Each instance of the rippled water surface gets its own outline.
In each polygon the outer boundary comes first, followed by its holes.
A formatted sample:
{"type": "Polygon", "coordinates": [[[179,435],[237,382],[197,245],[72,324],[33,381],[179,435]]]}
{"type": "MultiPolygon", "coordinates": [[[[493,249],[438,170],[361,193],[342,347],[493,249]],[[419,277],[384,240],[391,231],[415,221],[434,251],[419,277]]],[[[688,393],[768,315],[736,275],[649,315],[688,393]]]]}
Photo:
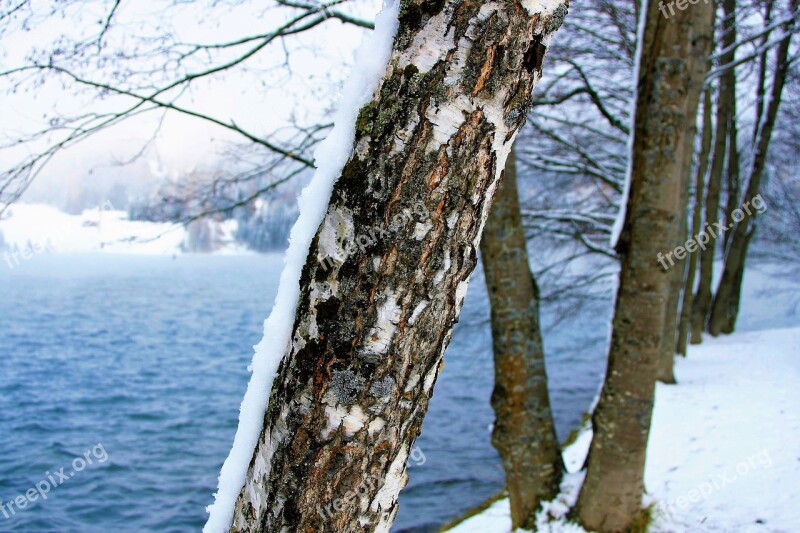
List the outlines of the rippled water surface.
{"type": "MultiPolygon", "coordinates": [[[[10,269],[0,262],[0,501],[7,502],[29,490],[64,467],[63,476],[73,471],[73,458],[88,456],[93,462],[27,507],[6,518],[0,511],[0,531],[192,531],[201,528],[221,464],[227,454],[236,428],[238,409],[249,375],[246,369],[274,297],[282,260],[278,254],[258,256],[182,256],[178,258],[100,255],[41,255],[10,269]]],[[[490,444],[492,365],[488,310],[481,272],[476,272],[418,443],[425,463],[409,465],[410,483],[401,496],[401,509],[393,530],[426,531],[445,522],[501,489],[503,476],[497,455],[490,444]]],[[[589,313],[545,335],[551,390],[560,437],[575,426],[595,395],[602,374],[607,315],[589,313]]]]}

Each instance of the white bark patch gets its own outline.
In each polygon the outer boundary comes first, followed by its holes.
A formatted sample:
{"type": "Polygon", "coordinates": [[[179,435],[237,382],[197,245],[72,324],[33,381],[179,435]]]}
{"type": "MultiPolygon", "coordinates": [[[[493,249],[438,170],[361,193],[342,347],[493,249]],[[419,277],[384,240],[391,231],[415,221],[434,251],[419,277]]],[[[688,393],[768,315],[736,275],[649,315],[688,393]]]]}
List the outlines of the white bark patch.
{"type": "Polygon", "coordinates": [[[458,211],[454,211],[447,217],[446,221],[448,228],[448,229],[452,230],[455,226],[460,216],[460,214],[458,211]]]}
{"type": "Polygon", "coordinates": [[[474,105],[469,97],[463,94],[448,102],[440,108],[437,103],[431,103],[426,112],[426,117],[433,126],[432,136],[426,148],[430,151],[435,151],[439,147],[448,143],[465,121],[465,115],[474,111],[474,105]]]}
{"type": "Polygon", "coordinates": [[[413,135],[416,127],[420,120],[419,114],[413,113],[407,125],[395,135],[393,146],[393,150],[396,152],[400,152],[404,150],[407,143],[413,135]]]}
{"type": "Polygon", "coordinates": [[[327,439],[339,428],[344,418],[348,413],[346,407],[339,404],[333,406],[327,405],[325,408],[325,413],[327,424],[322,433],[322,438],[327,439]]]}
{"type": "Polygon", "coordinates": [[[322,433],[323,439],[328,439],[341,426],[346,437],[352,437],[366,425],[368,417],[358,405],[351,406],[349,410],[341,404],[333,406],[327,405],[325,408],[325,413],[327,424],[322,433]]]}
{"type": "MultiPolygon", "coordinates": [[[[439,370],[439,363],[437,362],[426,375],[423,387],[424,392],[427,394],[429,393],[432,387],[439,370]]],[[[440,357],[440,363],[442,360],[440,357]]]]}
{"type": "Polygon", "coordinates": [[[433,227],[432,223],[426,222],[424,223],[416,223],[414,229],[414,238],[419,241],[425,238],[425,237],[433,227]]]}
{"type": "Polygon", "coordinates": [[[367,422],[367,416],[363,411],[359,405],[353,405],[348,413],[343,420],[343,427],[346,436],[351,437],[360,430],[362,429],[367,422]]]}
{"type": "MultiPolygon", "coordinates": [[[[397,455],[391,464],[388,472],[384,480],[384,483],[371,503],[370,510],[374,512],[378,512],[389,509],[393,506],[397,499],[400,491],[406,484],[408,479],[405,473],[405,467],[408,456],[408,444],[403,444],[399,450],[397,455]]],[[[389,531],[387,527],[384,531],[389,531]]]]}
{"type": "Polygon", "coordinates": [[[319,332],[315,313],[309,321],[308,328],[308,334],[310,338],[315,340],[319,338],[319,332]]]}
{"type": "Polygon", "coordinates": [[[381,431],[385,426],[386,421],[382,417],[377,417],[369,423],[368,428],[368,433],[371,438],[377,433],[381,431]]]}
{"type": "Polygon", "coordinates": [[[429,304],[428,300],[423,300],[415,307],[410,318],[409,317],[408,324],[412,326],[416,322],[420,315],[429,304]]]}
{"type": "Polygon", "coordinates": [[[406,386],[404,390],[404,392],[408,392],[413,390],[415,388],[419,381],[421,376],[419,373],[415,373],[410,377],[406,386]]]}
{"type": "Polygon", "coordinates": [[[294,336],[294,350],[298,351],[303,349],[307,343],[307,339],[319,339],[319,331],[316,316],[316,309],[319,302],[327,300],[336,295],[338,291],[338,282],[329,283],[327,282],[311,282],[310,287],[310,304],[309,313],[297,329],[294,336]]]}
{"type": "Polygon", "coordinates": [[[452,62],[448,66],[445,75],[444,84],[449,87],[454,87],[460,82],[463,69],[467,61],[472,41],[465,36],[460,38],[457,49],[453,55],[452,62]]]}
{"type": "Polygon", "coordinates": [[[444,262],[443,266],[435,275],[433,281],[434,286],[438,285],[443,279],[446,273],[449,271],[451,264],[450,250],[446,248],[444,256],[444,262]]]}
{"type": "Polygon", "coordinates": [[[371,355],[382,355],[387,352],[393,336],[397,329],[397,325],[400,321],[401,309],[398,302],[396,293],[390,292],[386,297],[383,303],[378,309],[378,317],[375,325],[370,331],[367,342],[363,349],[363,353],[371,355]]]}
{"type": "MultiPolygon", "coordinates": [[[[268,466],[263,455],[264,454],[256,454],[253,469],[254,475],[263,476],[268,470],[268,466]]],[[[253,484],[248,484],[246,488],[249,501],[254,502],[254,507],[260,507],[262,498],[258,492],[256,486],[253,484]]]]}
{"type": "Polygon", "coordinates": [[[378,524],[376,527],[375,531],[379,533],[389,533],[391,526],[394,522],[397,513],[400,508],[396,506],[389,513],[385,513],[382,515],[378,524]]]}
{"type": "Polygon", "coordinates": [[[347,255],[344,248],[345,244],[353,241],[355,237],[355,232],[352,214],[343,209],[329,212],[324,219],[320,233],[317,260],[321,262],[329,258],[340,264],[346,259],[347,255]]]}
{"type": "Polygon", "coordinates": [[[459,283],[456,289],[455,300],[456,313],[459,313],[463,304],[464,299],[467,293],[469,282],[469,278],[468,278],[459,282],[459,283]]]}
{"type": "Polygon", "coordinates": [[[357,144],[354,152],[356,156],[359,159],[363,160],[368,153],[369,148],[369,144],[371,140],[371,136],[366,135],[360,139],[357,144]]]}
{"type": "Polygon", "coordinates": [[[443,10],[428,21],[423,29],[416,34],[412,43],[400,57],[398,64],[400,68],[404,68],[409,64],[414,64],[421,73],[426,73],[439,61],[443,60],[449,50],[453,48],[454,28],[450,27],[448,32],[444,36],[440,30],[447,27],[446,18],[449,14],[447,10],[443,10]]]}
{"type": "Polygon", "coordinates": [[[297,350],[301,350],[306,346],[306,342],[302,334],[299,330],[295,333],[293,343],[293,349],[297,350]]]}
{"type": "Polygon", "coordinates": [[[520,3],[528,12],[532,16],[538,13],[543,17],[552,15],[558,7],[564,4],[563,0],[521,0],[520,3]]]}
{"type": "Polygon", "coordinates": [[[289,415],[289,406],[284,404],[281,410],[281,415],[278,421],[272,428],[264,443],[258,446],[253,467],[254,474],[250,476],[244,486],[244,490],[246,495],[247,500],[252,506],[258,512],[266,500],[266,496],[265,487],[262,487],[260,483],[254,482],[254,480],[267,479],[271,470],[272,460],[275,452],[285,437],[287,432],[285,421],[289,415]]]}

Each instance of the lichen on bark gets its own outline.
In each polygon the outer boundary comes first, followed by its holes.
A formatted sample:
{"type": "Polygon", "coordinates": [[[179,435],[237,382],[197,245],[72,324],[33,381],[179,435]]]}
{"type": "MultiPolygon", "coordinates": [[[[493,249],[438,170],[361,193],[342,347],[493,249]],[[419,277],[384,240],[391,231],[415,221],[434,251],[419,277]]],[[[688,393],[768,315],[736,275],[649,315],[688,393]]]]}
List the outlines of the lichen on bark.
{"type": "Polygon", "coordinates": [[[301,291],[291,344],[287,347],[271,392],[262,432],[237,503],[232,531],[387,531],[397,512],[397,495],[406,482],[405,462],[417,436],[476,260],[476,250],[500,173],[541,71],[526,68],[525,53],[534,41],[547,47],[554,27],[551,11],[531,14],[513,1],[402,1],[400,26],[381,86],[358,115],[353,150],[332,193],[328,211],[312,243],[300,280],[301,291]],[[475,91],[478,81],[466,78],[469,64],[481,65],[492,87],[475,91]],[[385,231],[398,216],[409,211],[415,214],[410,221],[385,231]],[[368,478],[375,488],[355,495],[351,491],[368,478]],[[494,48],[494,59],[486,66],[488,49],[494,48]],[[360,245],[351,247],[344,237],[352,238],[360,245]],[[331,513],[321,511],[338,501],[331,513]]]}

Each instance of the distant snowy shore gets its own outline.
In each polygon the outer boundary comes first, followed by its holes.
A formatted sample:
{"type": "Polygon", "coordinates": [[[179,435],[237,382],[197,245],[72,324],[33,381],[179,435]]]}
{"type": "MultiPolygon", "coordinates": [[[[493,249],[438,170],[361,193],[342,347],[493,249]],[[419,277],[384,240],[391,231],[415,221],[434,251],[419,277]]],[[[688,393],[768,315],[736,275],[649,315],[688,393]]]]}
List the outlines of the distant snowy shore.
{"type": "Polygon", "coordinates": [[[138,221],[129,220],[128,215],[125,211],[116,210],[109,204],[85,210],[79,215],[67,214],[52,206],[41,204],[12,204],[0,219],[0,249],[9,254],[12,262],[41,253],[74,253],[99,252],[162,255],[175,255],[187,252],[210,251],[217,253],[249,253],[246,245],[235,241],[236,221],[231,220],[219,223],[204,221],[203,234],[205,241],[202,246],[198,245],[196,235],[179,224],[138,221]]]}
{"type": "MultiPolygon", "coordinates": [[[[716,339],[708,337],[701,346],[693,346],[687,359],[677,358],[675,369],[678,385],[658,385],[645,474],[647,492],[645,504],[653,506],[650,533],[710,531],[767,532],[800,531],[800,515],[797,510],[800,493],[800,413],[800,327],[742,333],[716,339]]],[[[566,533],[584,532],[583,528],[565,519],[565,514],[576,501],[583,475],[580,471],[591,440],[591,432],[588,428],[563,452],[569,473],[562,483],[560,495],[538,515],[538,531],[566,533]]],[[[510,531],[510,511],[507,499],[503,499],[448,530],[452,533],[505,533],[510,531]]]]}

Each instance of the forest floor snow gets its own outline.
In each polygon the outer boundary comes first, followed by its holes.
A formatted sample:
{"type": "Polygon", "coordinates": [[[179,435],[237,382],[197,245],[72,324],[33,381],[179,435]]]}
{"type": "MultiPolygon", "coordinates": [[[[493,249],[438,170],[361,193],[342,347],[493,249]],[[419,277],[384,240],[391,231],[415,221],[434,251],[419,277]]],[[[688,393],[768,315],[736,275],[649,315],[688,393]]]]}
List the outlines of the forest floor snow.
{"type": "MultiPolygon", "coordinates": [[[[706,337],[702,345],[691,346],[688,358],[677,358],[675,368],[678,385],[658,384],[645,473],[646,493],[644,505],[653,505],[653,519],[649,532],[727,531],[748,532],[800,532],[800,410],[800,327],[740,333],[718,338],[706,337]]],[[[584,532],[583,528],[566,520],[565,515],[576,499],[583,477],[581,470],[591,439],[591,431],[587,429],[563,452],[569,473],[563,481],[561,494],[538,514],[539,532],[584,532]]],[[[453,533],[490,533],[510,531],[509,500],[503,499],[449,530],[453,533]]]]}

